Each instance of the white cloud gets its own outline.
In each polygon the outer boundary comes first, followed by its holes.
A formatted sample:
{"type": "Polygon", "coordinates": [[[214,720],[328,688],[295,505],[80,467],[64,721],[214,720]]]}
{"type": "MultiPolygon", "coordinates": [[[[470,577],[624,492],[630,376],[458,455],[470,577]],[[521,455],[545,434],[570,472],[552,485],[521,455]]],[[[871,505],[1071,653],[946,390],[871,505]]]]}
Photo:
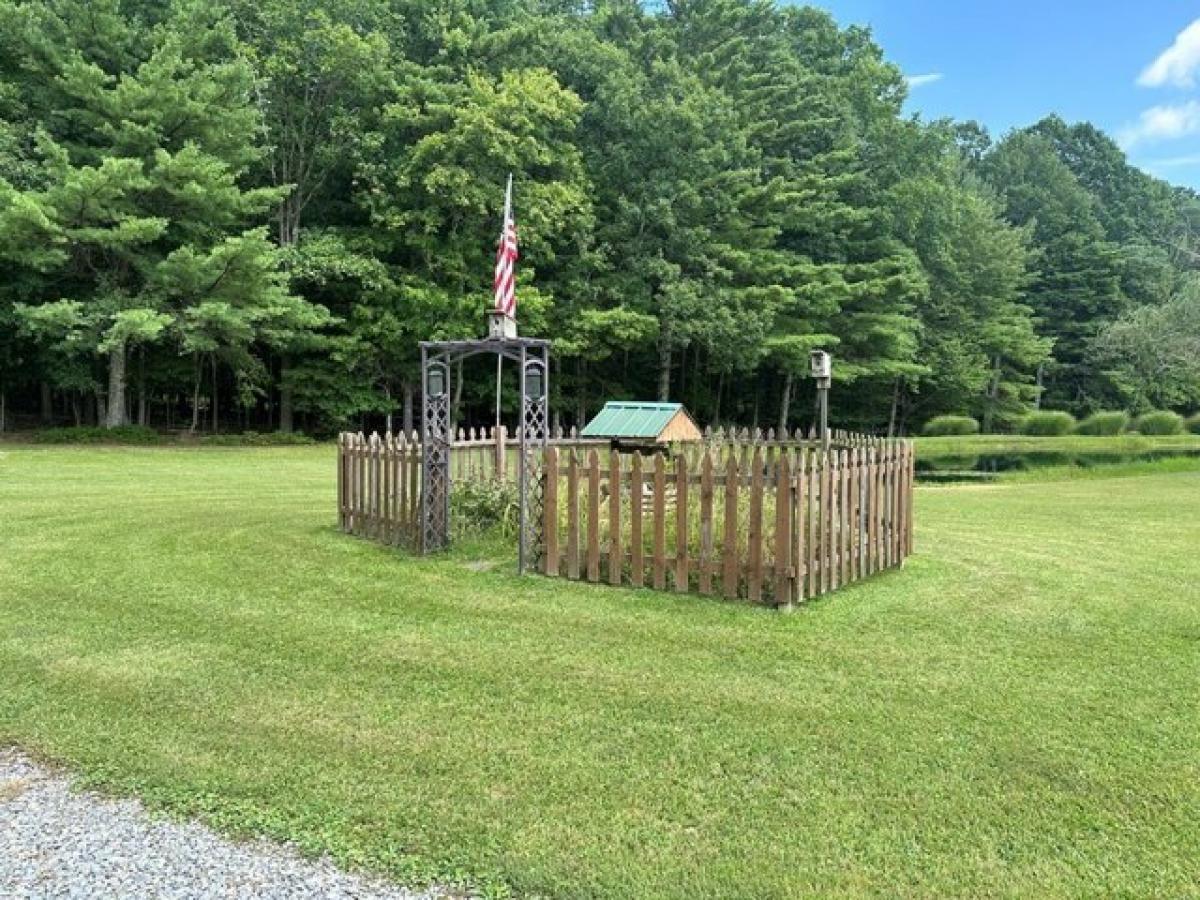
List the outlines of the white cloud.
{"type": "Polygon", "coordinates": [[[910,89],[914,89],[940,81],[943,77],[943,73],[939,72],[932,72],[925,74],[906,76],[905,80],[910,89]]]}
{"type": "Polygon", "coordinates": [[[1183,87],[1192,87],[1195,83],[1195,75],[1200,66],[1200,19],[1196,19],[1177,35],[1171,46],[1164,51],[1148,66],[1144,69],[1138,79],[1138,85],[1150,87],[1160,87],[1168,84],[1183,87]]]}
{"type": "Polygon", "coordinates": [[[1126,127],[1119,132],[1118,141],[1126,150],[1141,143],[1176,139],[1200,132],[1200,101],[1194,100],[1183,103],[1155,106],[1143,111],[1135,124],[1126,127]]]}

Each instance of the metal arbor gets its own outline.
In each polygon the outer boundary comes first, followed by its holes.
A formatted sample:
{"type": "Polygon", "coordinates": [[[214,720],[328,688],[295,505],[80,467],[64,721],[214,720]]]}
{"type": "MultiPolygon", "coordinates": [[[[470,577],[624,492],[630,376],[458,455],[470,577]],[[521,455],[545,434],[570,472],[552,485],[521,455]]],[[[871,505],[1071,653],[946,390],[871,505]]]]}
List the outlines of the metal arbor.
{"type": "Polygon", "coordinates": [[[506,336],[475,340],[420,342],[423,392],[422,425],[421,551],[427,553],[443,549],[449,544],[451,479],[450,460],[452,433],[450,418],[451,377],[457,362],[481,354],[495,354],[518,363],[521,402],[520,409],[518,478],[519,500],[519,538],[518,571],[523,573],[530,560],[530,551],[541,546],[542,520],[536,513],[541,507],[543,488],[541,477],[542,462],[549,435],[548,399],[550,340],[506,336]]]}

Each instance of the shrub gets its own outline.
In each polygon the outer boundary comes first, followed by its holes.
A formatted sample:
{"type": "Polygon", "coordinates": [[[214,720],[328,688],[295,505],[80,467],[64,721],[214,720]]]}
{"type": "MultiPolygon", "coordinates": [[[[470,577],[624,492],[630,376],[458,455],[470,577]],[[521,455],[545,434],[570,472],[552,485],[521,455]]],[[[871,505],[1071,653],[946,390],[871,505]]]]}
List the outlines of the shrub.
{"type": "Polygon", "coordinates": [[[1022,420],[1020,430],[1022,434],[1037,436],[1060,436],[1070,434],[1076,427],[1076,420],[1070,413],[1063,411],[1036,411],[1029,414],[1022,420]]]}
{"type": "Polygon", "coordinates": [[[57,444],[94,444],[107,443],[144,445],[160,443],[160,435],[152,429],[144,426],[129,425],[110,429],[90,426],[43,429],[34,433],[33,440],[38,443],[57,444]]]}
{"type": "Polygon", "coordinates": [[[926,422],[921,433],[927,436],[952,436],[973,435],[979,433],[980,427],[978,420],[969,416],[957,415],[939,415],[926,422]]]}
{"type": "Polygon", "coordinates": [[[1133,430],[1145,435],[1176,435],[1184,432],[1184,418],[1175,412],[1161,411],[1148,412],[1138,417],[1133,424],[1133,430]]]}
{"type": "Polygon", "coordinates": [[[1185,424],[1189,431],[1194,434],[1200,434],[1200,412],[1198,412],[1186,419],[1185,424]]]}
{"type": "Polygon", "coordinates": [[[517,531],[519,512],[519,499],[517,485],[505,479],[489,479],[483,480],[467,479],[455,483],[451,498],[453,526],[457,536],[477,535],[496,529],[506,536],[513,536],[517,531]]]}
{"type": "Polygon", "coordinates": [[[1101,411],[1091,414],[1076,426],[1076,433],[1083,435],[1104,436],[1118,435],[1125,429],[1129,422],[1129,415],[1122,411],[1101,411]]]}
{"type": "Polygon", "coordinates": [[[222,434],[205,436],[200,439],[201,443],[214,446],[284,446],[307,445],[315,443],[313,439],[299,432],[279,432],[261,433],[253,431],[248,431],[238,434],[222,434]]]}

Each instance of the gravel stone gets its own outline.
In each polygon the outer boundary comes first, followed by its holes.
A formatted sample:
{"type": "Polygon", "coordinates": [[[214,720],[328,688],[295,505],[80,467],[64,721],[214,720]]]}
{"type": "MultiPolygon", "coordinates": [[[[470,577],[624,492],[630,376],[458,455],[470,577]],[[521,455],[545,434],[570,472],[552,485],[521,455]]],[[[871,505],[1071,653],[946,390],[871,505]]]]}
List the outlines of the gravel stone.
{"type": "Polygon", "coordinates": [[[17,750],[0,748],[0,895],[7,900],[224,900],[430,900],[450,896],[439,891],[414,892],[378,879],[343,873],[327,859],[303,859],[293,848],[267,841],[237,842],[221,837],[201,824],[154,817],[135,800],[113,800],[87,792],[72,792],[67,778],[39,766],[17,750]]]}

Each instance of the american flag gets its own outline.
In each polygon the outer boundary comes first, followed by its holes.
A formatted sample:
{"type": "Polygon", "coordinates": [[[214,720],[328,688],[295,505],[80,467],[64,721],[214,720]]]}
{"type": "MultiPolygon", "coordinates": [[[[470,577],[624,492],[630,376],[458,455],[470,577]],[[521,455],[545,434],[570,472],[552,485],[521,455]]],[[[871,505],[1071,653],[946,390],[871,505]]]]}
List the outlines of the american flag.
{"type": "Polygon", "coordinates": [[[515,316],[516,305],[515,290],[515,264],[518,256],[516,228],[512,213],[512,177],[510,173],[506,190],[504,216],[500,238],[498,244],[494,275],[494,309],[509,316],[515,316]]]}

